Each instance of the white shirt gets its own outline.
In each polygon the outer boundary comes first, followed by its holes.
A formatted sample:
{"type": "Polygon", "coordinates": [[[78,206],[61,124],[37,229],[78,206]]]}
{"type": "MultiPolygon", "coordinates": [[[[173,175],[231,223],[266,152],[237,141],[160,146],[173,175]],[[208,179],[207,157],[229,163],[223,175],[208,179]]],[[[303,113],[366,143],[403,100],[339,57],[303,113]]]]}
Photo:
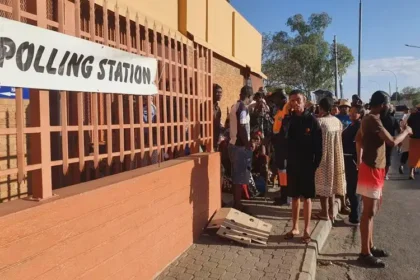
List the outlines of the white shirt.
{"type": "MultiPolygon", "coordinates": [[[[229,128],[230,136],[230,144],[235,145],[237,138],[237,133],[238,133],[237,129],[238,125],[237,114],[239,107],[242,103],[238,101],[238,102],[234,104],[231,108],[229,117],[230,119],[230,130],[229,128]]],[[[250,140],[250,131],[249,127],[250,123],[250,119],[249,112],[246,110],[242,110],[241,114],[240,112],[240,117],[239,124],[248,126],[247,127],[248,136],[248,140],[250,140]]]]}

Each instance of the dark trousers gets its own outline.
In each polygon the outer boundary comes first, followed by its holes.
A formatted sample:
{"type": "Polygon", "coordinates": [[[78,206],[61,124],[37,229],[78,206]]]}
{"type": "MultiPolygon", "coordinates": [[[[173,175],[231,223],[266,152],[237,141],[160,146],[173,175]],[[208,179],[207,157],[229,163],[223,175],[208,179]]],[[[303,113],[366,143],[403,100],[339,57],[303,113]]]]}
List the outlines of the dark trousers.
{"type": "Polygon", "coordinates": [[[358,172],[356,164],[352,156],[345,156],[345,172],[347,184],[347,193],[350,203],[351,212],[349,216],[350,222],[355,223],[359,223],[360,219],[361,211],[361,199],[360,195],[356,194],[357,185],[358,177],[358,172]]]}
{"type": "Polygon", "coordinates": [[[403,152],[401,155],[400,161],[401,165],[405,165],[407,163],[409,155],[409,152],[403,152]]]}

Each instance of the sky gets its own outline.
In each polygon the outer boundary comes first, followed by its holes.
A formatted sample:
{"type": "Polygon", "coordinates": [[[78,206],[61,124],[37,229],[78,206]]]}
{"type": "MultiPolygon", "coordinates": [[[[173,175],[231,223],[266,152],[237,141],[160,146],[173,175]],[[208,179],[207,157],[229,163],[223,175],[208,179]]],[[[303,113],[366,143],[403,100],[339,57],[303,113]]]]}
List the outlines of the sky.
{"type": "MultiPolygon", "coordinates": [[[[407,86],[420,87],[420,48],[411,48],[404,46],[407,44],[420,46],[420,0],[363,0],[362,65],[361,69],[362,77],[362,99],[367,101],[375,90],[381,89],[389,92],[389,82],[394,93],[396,86],[395,76],[390,72],[386,72],[381,70],[391,70],[396,74],[399,90],[407,86]]],[[[344,97],[348,98],[357,93],[357,67],[358,45],[358,22],[359,0],[232,0],[231,4],[261,33],[284,31],[289,31],[286,22],[289,17],[301,13],[306,19],[313,13],[327,12],[332,18],[332,23],[325,33],[325,39],[332,42],[335,34],[339,43],[343,43],[351,49],[355,58],[355,62],[348,70],[344,78],[344,97]]]]}

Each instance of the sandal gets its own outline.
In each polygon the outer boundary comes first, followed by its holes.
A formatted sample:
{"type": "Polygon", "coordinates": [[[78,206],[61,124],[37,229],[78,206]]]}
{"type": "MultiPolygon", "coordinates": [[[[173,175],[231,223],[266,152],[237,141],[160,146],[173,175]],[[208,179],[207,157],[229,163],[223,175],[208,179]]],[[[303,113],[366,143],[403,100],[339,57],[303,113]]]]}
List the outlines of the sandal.
{"type": "MultiPolygon", "coordinates": [[[[294,238],[295,234],[291,231],[287,233],[286,233],[284,237],[285,240],[290,240],[294,238]]],[[[299,234],[298,232],[296,235],[299,234]]]]}
{"type": "Polygon", "coordinates": [[[366,255],[360,254],[358,260],[360,262],[364,265],[374,268],[385,268],[386,266],[386,265],[382,260],[378,258],[373,256],[372,254],[366,255]]]}
{"type": "Polygon", "coordinates": [[[372,255],[375,257],[379,258],[384,257],[389,257],[390,255],[390,253],[382,249],[376,248],[377,247],[372,247],[370,250],[372,255]]]}
{"type": "Polygon", "coordinates": [[[327,221],[329,220],[329,217],[327,216],[322,216],[322,215],[318,213],[319,214],[313,214],[313,219],[315,219],[327,221]]]}
{"type": "Polygon", "coordinates": [[[309,244],[312,240],[310,235],[305,234],[301,239],[302,243],[307,244],[309,244]]]}

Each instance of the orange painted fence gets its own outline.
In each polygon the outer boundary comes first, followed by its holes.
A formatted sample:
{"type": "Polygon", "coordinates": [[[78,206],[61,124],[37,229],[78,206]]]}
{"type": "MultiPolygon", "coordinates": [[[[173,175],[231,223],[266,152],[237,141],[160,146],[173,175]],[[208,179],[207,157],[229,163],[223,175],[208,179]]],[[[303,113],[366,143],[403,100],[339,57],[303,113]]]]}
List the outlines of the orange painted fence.
{"type": "Polygon", "coordinates": [[[165,29],[143,16],[141,22],[139,12],[130,10],[121,11],[118,5],[109,8],[108,1],[104,0],[102,5],[97,5],[94,0],[0,0],[0,16],[75,36],[136,54],[156,58],[158,62],[157,82],[159,94],[150,98],[137,95],[106,94],[100,93],[53,91],[30,89],[29,109],[25,111],[22,89],[17,88],[15,101],[16,111],[16,127],[0,127],[0,136],[16,136],[16,166],[0,170],[0,178],[6,178],[17,175],[17,184],[28,183],[28,192],[34,200],[43,199],[52,197],[54,189],[76,184],[138,168],[170,158],[175,158],[204,149],[210,150],[212,138],[212,51],[184,37],[177,32],[165,29]],[[156,108],[156,120],[152,120],[152,109],[156,108]]]}

